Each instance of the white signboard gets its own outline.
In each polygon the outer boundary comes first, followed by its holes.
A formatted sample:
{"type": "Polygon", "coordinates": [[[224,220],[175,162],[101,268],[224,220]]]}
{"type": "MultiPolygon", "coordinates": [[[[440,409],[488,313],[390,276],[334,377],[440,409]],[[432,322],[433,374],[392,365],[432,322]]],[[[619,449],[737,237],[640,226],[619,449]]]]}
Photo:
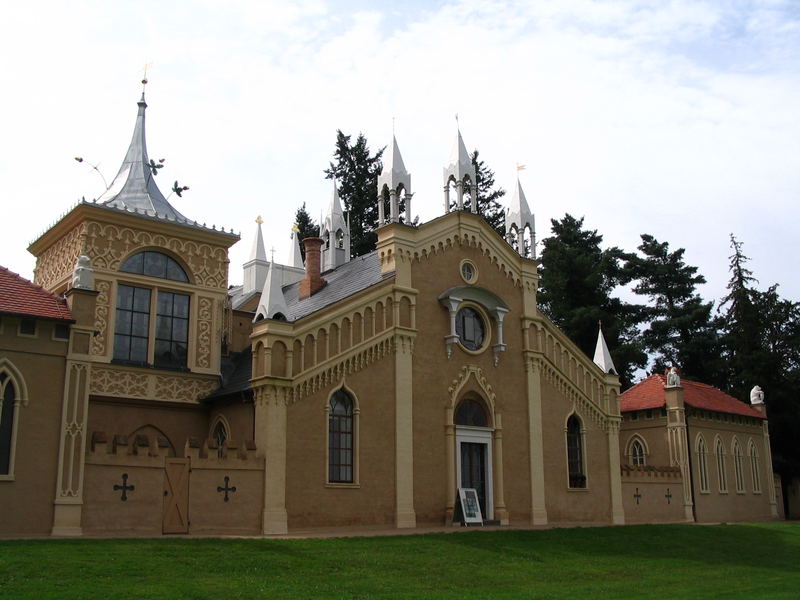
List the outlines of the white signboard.
{"type": "Polygon", "coordinates": [[[464,523],[468,524],[472,523],[483,524],[481,510],[476,490],[473,488],[458,488],[464,523]]]}

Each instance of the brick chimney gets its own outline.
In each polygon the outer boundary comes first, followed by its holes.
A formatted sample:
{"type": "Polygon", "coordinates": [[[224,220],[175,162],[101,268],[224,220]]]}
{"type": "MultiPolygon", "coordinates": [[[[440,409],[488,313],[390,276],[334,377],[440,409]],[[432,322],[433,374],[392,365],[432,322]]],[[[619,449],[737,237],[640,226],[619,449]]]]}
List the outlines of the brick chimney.
{"type": "Polygon", "coordinates": [[[302,240],[305,248],[305,254],[306,276],[300,283],[299,292],[299,297],[301,300],[309,297],[321,289],[327,283],[320,275],[320,257],[323,240],[318,237],[309,237],[302,240]]]}

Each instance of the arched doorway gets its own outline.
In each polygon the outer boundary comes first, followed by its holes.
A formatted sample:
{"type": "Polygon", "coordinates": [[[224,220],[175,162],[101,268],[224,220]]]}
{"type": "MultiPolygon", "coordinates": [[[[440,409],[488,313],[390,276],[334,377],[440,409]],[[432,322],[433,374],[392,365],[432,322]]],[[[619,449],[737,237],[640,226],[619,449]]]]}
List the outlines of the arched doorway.
{"type": "Polygon", "coordinates": [[[494,519],[492,464],[492,429],[490,425],[488,413],[482,400],[478,396],[468,395],[462,399],[455,410],[453,419],[456,430],[456,483],[458,488],[472,488],[476,490],[484,520],[494,519]]]}

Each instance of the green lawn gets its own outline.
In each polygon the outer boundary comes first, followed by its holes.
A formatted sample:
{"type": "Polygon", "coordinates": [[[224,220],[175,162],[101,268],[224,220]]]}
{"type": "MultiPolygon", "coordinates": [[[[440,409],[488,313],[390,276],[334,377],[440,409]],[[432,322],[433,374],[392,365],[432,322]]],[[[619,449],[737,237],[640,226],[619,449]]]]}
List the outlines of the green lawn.
{"type": "Polygon", "coordinates": [[[366,598],[692,598],[800,598],[800,522],[760,524],[707,526],[666,525],[521,531],[469,531],[460,533],[386,537],[288,540],[270,539],[202,539],[42,540],[0,542],[0,598],[139,598],[366,598]]]}

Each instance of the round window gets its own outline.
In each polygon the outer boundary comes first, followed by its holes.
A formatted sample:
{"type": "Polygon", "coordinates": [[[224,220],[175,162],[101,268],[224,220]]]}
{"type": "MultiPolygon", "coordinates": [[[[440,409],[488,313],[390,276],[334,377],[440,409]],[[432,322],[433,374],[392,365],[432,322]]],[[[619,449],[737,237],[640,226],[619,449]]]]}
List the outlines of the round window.
{"type": "Polygon", "coordinates": [[[456,319],[456,332],[462,346],[469,350],[475,351],[480,350],[483,345],[485,337],[485,327],[483,319],[478,311],[469,307],[464,307],[457,312],[456,319]]]}
{"type": "Polygon", "coordinates": [[[474,283],[477,279],[477,270],[475,266],[472,262],[468,260],[463,260],[460,266],[460,271],[461,275],[465,282],[470,283],[474,283]]]}

